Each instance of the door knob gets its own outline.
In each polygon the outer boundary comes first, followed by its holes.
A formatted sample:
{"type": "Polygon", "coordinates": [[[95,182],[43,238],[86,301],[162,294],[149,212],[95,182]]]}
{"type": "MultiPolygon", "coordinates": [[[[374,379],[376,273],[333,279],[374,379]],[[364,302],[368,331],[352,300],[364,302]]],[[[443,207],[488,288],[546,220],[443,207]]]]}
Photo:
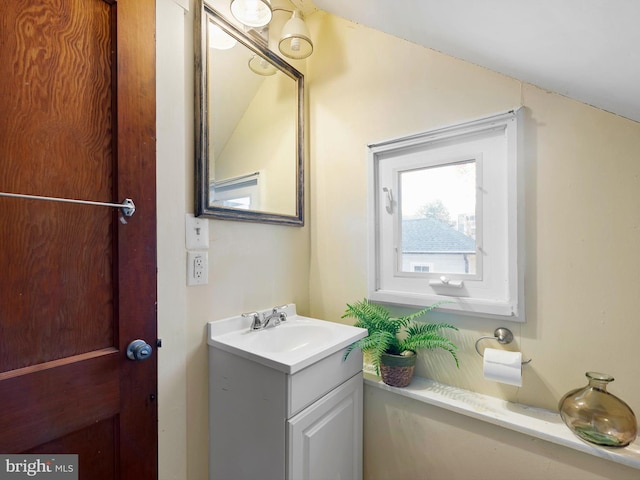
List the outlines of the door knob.
{"type": "Polygon", "coordinates": [[[135,361],[141,361],[146,359],[150,357],[153,351],[152,347],[143,340],[138,339],[133,341],[128,345],[126,353],[128,358],[135,361]]]}

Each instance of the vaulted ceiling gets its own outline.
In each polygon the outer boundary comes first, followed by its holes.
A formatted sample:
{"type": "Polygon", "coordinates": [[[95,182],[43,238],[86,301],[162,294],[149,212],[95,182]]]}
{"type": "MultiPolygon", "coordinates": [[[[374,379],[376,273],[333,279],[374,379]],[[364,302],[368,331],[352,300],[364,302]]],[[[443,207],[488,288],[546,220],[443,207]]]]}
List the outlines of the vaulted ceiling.
{"type": "Polygon", "coordinates": [[[308,13],[316,7],[341,17],[510,76],[628,118],[640,122],[640,0],[292,0],[308,13]]]}

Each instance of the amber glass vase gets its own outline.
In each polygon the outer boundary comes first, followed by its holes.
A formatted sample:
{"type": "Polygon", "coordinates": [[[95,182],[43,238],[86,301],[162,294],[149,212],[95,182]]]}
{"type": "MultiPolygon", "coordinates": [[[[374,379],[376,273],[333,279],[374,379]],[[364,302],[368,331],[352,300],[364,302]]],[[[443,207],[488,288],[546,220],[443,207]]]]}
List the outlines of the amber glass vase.
{"type": "Polygon", "coordinates": [[[584,440],[597,445],[613,447],[624,447],[633,442],[637,434],[637,421],[633,411],[625,402],[607,391],[607,385],[615,379],[605,374],[594,372],[586,372],[589,382],[587,386],[570,391],[559,401],[559,407],[561,418],[565,423],[576,435],[584,440]]]}

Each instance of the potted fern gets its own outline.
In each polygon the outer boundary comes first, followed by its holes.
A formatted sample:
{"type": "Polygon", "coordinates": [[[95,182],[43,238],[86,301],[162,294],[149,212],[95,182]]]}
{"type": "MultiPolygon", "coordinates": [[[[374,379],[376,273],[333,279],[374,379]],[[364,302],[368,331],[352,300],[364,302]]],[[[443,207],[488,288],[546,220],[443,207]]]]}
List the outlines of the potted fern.
{"type": "Polygon", "coordinates": [[[347,348],[344,356],[345,360],[352,350],[360,347],[364,353],[368,353],[377,374],[381,375],[383,382],[391,386],[402,387],[407,386],[412,380],[417,349],[431,349],[440,348],[449,351],[458,367],[457,347],[453,342],[439,333],[442,330],[449,329],[458,330],[455,326],[445,323],[429,323],[414,321],[440,305],[439,303],[402,317],[393,317],[387,308],[364,299],[352,304],[347,304],[347,308],[342,318],[356,318],[355,326],[368,329],[368,336],[356,341],[347,348]]]}

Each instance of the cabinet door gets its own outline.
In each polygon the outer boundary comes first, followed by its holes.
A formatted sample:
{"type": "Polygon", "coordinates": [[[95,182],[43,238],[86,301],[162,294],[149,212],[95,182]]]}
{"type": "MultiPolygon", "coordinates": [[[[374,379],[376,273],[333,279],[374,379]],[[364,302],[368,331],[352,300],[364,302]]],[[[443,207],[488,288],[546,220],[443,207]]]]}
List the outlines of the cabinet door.
{"type": "Polygon", "coordinates": [[[287,480],[358,480],[362,478],[362,412],[363,384],[362,371],[289,420],[287,431],[287,480]]]}

